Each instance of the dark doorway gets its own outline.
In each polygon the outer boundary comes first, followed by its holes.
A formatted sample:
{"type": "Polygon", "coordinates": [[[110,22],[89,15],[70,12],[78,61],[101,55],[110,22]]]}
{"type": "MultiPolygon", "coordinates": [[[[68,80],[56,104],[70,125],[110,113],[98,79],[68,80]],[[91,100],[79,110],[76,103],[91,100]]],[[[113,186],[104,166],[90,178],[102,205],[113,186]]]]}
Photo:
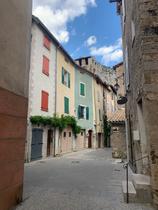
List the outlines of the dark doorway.
{"type": "Polygon", "coordinates": [[[98,133],[98,148],[101,148],[101,133],[98,133]]]}
{"type": "Polygon", "coordinates": [[[88,133],[89,134],[88,139],[88,148],[92,148],[92,130],[89,130],[88,133]]]}
{"type": "Polygon", "coordinates": [[[32,129],[32,136],[31,151],[31,160],[36,160],[42,158],[42,153],[43,137],[43,129],[34,128],[36,129],[32,129]]]}
{"type": "Polygon", "coordinates": [[[53,155],[55,155],[51,153],[55,150],[51,150],[53,149],[53,131],[52,130],[48,130],[48,134],[47,143],[47,156],[48,158],[51,154],[53,155]]]}

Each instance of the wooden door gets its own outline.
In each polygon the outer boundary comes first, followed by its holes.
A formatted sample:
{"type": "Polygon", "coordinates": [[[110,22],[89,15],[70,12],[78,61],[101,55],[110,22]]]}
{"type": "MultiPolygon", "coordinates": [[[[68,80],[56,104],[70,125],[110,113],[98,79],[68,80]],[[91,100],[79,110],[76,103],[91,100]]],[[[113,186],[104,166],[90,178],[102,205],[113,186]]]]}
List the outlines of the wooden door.
{"type": "Polygon", "coordinates": [[[98,133],[98,148],[101,148],[101,133],[98,133]]]}
{"type": "Polygon", "coordinates": [[[47,156],[50,156],[51,155],[52,147],[51,149],[53,142],[53,131],[52,130],[48,130],[48,134],[47,143],[47,156]]]}
{"type": "Polygon", "coordinates": [[[88,140],[88,148],[92,148],[92,131],[90,130],[87,132],[89,133],[88,140]]]}
{"type": "Polygon", "coordinates": [[[33,130],[32,128],[32,136],[31,151],[31,160],[37,160],[42,158],[42,153],[43,137],[43,129],[34,128],[33,130]]]}

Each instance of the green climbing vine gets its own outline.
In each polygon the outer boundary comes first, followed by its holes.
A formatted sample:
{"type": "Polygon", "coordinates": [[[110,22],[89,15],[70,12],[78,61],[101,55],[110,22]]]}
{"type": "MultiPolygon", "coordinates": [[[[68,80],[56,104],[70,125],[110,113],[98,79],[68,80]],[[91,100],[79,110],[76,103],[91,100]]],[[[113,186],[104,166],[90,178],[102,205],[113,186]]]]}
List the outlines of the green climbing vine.
{"type": "Polygon", "coordinates": [[[60,132],[64,131],[62,130],[69,126],[72,128],[72,131],[76,138],[78,133],[79,134],[81,131],[81,127],[77,125],[77,119],[76,121],[75,117],[71,116],[65,116],[63,115],[60,117],[56,115],[52,116],[54,117],[37,116],[32,116],[30,117],[30,121],[33,125],[37,125],[40,126],[40,125],[53,127],[55,128],[59,128],[60,132]]]}
{"type": "Polygon", "coordinates": [[[108,122],[107,117],[106,115],[104,118],[104,144],[106,147],[110,147],[110,142],[111,128],[111,124],[108,122]]]}

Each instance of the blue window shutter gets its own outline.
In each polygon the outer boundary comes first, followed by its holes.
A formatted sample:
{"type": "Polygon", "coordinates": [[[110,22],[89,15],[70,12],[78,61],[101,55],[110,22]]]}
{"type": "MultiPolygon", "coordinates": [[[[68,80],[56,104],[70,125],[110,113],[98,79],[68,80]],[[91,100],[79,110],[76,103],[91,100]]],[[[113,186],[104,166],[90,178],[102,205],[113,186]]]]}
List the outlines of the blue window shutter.
{"type": "Polygon", "coordinates": [[[68,86],[70,89],[70,73],[68,73],[68,86]]]}
{"type": "Polygon", "coordinates": [[[64,84],[64,68],[62,66],[62,84],[64,84]]]}
{"type": "Polygon", "coordinates": [[[89,120],[89,107],[86,107],[86,120],[89,120]]]}

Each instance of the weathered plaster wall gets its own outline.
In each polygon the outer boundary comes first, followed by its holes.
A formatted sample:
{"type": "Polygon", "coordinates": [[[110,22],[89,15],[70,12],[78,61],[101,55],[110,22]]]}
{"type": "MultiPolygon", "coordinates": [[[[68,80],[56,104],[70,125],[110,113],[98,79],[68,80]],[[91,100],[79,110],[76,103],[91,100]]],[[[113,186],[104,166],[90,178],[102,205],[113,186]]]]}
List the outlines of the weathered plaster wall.
{"type": "MultiPolygon", "coordinates": [[[[158,163],[157,159],[158,155],[158,143],[157,139],[158,133],[158,125],[157,121],[158,117],[158,49],[157,45],[158,41],[158,4],[157,0],[142,0],[138,1],[134,0],[135,1],[126,1],[126,15],[124,31],[124,49],[126,50],[125,55],[129,54],[128,55],[128,63],[126,59],[126,73],[128,65],[129,79],[128,96],[127,113],[127,117],[131,124],[131,134],[135,130],[139,130],[140,127],[138,119],[137,107],[140,102],[142,103],[143,118],[145,127],[144,133],[146,136],[147,141],[146,146],[142,138],[140,138],[140,142],[134,144],[133,152],[136,159],[143,156],[144,151],[146,151],[150,158],[151,180],[154,204],[158,207],[158,163]],[[131,35],[133,34],[131,25],[132,21],[134,26],[135,32],[134,36],[131,35]]],[[[137,165],[137,170],[139,171],[143,169],[143,165],[137,165]]],[[[130,137],[133,138],[133,135],[130,137]]]]}

